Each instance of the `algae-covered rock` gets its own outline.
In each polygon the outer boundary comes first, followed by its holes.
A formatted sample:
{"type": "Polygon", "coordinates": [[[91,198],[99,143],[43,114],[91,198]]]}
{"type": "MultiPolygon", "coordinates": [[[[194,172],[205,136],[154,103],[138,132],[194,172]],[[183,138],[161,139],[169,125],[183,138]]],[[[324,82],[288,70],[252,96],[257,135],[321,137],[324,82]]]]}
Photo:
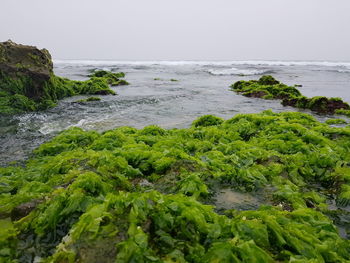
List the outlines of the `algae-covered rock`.
{"type": "Polygon", "coordinates": [[[78,103],[83,104],[89,102],[101,101],[101,98],[99,97],[90,97],[88,98],[79,100],[73,103],[78,103]]]}
{"type": "Polygon", "coordinates": [[[349,234],[348,217],[344,217],[350,205],[350,129],[345,127],[338,128],[319,122],[308,114],[288,112],[276,114],[271,111],[266,111],[260,114],[239,114],[228,120],[209,115],[204,116],[193,122],[191,128],[166,130],[154,125],[140,129],[121,127],[102,133],[74,128],[68,129],[35,150],[30,160],[23,166],[0,167],[0,231],[0,255],[5,262],[31,262],[40,258],[43,262],[348,262],[350,258],[349,234]],[[243,193],[257,201],[255,208],[240,206],[228,201],[219,208],[215,195],[223,189],[243,193]],[[344,227],[340,236],[338,226],[344,227]]]}
{"type": "Polygon", "coordinates": [[[339,110],[345,110],[350,109],[349,104],[343,101],[339,98],[330,98],[318,96],[316,97],[308,98],[301,96],[299,97],[291,98],[287,98],[283,99],[282,104],[285,106],[291,106],[293,107],[309,109],[316,112],[324,114],[334,114],[339,110]]]}
{"type": "Polygon", "coordinates": [[[47,79],[50,77],[50,72],[52,74],[53,66],[50,53],[45,49],[40,50],[36,47],[32,46],[17,44],[9,40],[5,42],[0,42],[1,57],[0,64],[1,69],[8,73],[17,72],[17,68],[22,72],[24,72],[33,76],[40,76],[47,79]]]}
{"type": "Polygon", "coordinates": [[[258,80],[243,81],[239,81],[231,85],[231,89],[245,96],[250,97],[260,98],[267,99],[278,99],[282,100],[282,105],[295,107],[305,109],[309,109],[318,113],[327,114],[341,113],[343,114],[347,112],[343,112],[350,109],[349,104],[343,101],[339,98],[335,98],[319,97],[308,98],[302,95],[300,91],[294,86],[289,86],[282,83],[272,77],[273,76],[268,75],[267,76],[263,76],[258,80]]]}
{"type": "Polygon", "coordinates": [[[98,71],[94,71],[92,74],[88,75],[92,78],[103,78],[107,80],[108,84],[112,85],[110,86],[128,85],[129,85],[129,83],[121,78],[124,78],[125,76],[126,75],[122,72],[113,73],[108,71],[102,70],[96,70],[98,71]]]}
{"type": "Polygon", "coordinates": [[[57,101],[62,98],[81,94],[101,95],[116,94],[108,85],[115,86],[128,84],[126,81],[120,78],[124,77],[124,73],[113,73],[105,71],[103,74],[100,73],[93,76],[88,80],[84,81],[75,81],[59,77],[54,75],[52,62],[50,54],[46,49],[39,50],[35,47],[16,44],[11,41],[0,43],[0,114],[10,114],[28,111],[43,110],[55,106],[57,101]]]}

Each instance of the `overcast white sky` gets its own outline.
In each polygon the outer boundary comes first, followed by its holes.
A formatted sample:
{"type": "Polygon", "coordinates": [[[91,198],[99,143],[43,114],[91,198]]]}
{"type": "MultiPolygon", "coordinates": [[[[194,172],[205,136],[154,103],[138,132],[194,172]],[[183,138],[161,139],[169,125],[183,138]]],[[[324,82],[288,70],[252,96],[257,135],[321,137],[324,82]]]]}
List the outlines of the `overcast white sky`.
{"type": "Polygon", "coordinates": [[[175,0],[1,0],[0,11],[0,41],[11,39],[16,42],[47,48],[55,59],[105,59],[130,60],[310,60],[350,61],[350,0],[175,0]]]}

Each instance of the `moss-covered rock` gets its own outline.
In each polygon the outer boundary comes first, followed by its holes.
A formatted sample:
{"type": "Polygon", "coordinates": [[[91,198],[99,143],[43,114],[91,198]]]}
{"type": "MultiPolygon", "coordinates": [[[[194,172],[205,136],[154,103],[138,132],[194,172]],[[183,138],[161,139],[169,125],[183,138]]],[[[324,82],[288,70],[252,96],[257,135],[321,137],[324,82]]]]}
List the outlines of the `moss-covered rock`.
{"type": "Polygon", "coordinates": [[[226,121],[214,116],[204,116],[195,121],[190,128],[166,130],[156,126],[149,126],[140,130],[129,127],[122,127],[102,133],[74,128],[65,131],[35,150],[33,156],[24,167],[12,166],[0,168],[0,255],[4,261],[31,262],[40,258],[44,262],[344,262],[350,261],[350,250],[349,241],[342,238],[332,220],[345,229],[343,235],[350,230],[345,217],[350,204],[350,129],[333,127],[317,121],[310,115],[290,112],[277,114],[266,110],[261,114],[240,114],[226,121]],[[238,209],[231,200],[226,200],[226,209],[218,206],[217,195],[223,188],[261,198],[256,209],[242,206],[238,209]],[[337,205],[337,210],[327,204],[337,205]]]}
{"type": "Polygon", "coordinates": [[[92,74],[88,75],[92,78],[102,78],[106,79],[107,83],[111,85],[111,86],[128,85],[130,84],[126,81],[127,80],[120,79],[125,77],[125,75],[123,72],[113,73],[108,71],[102,70],[96,70],[98,71],[94,71],[92,74]]]}
{"type": "Polygon", "coordinates": [[[309,109],[316,112],[324,114],[333,114],[337,112],[342,112],[338,110],[349,110],[350,108],[349,104],[343,101],[339,98],[335,98],[319,97],[308,98],[302,95],[298,89],[294,86],[288,86],[283,84],[276,80],[272,76],[266,75],[268,76],[263,76],[258,80],[243,81],[239,81],[231,85],[231,89],[245,96],[250,97],[260,98],[267,99],[278,99],[282,100],[282,105],[287,106],[297,107],[298,108],[309,109]]]}
{"type": "Polygon", "coordinates": [[[95,72],[88,81],[75,81],[59,77],[54,75],[51,57],[48,51],[44,49],[40,50],[34,47],[16,44],[10,41],[0,43],[0,114],[10,114],[28,111],[43,110],[55,106],[57,101],[62,98],[81,94],[101,95],[116,94],[109,86],[124,85],[129,83],[120,78],[124,77],[124,73],[113,73],[105,71],[95,72]]]}
{"type": "Polygon", "coordinates": [[[79,100],[74,103],[83,103],[97,101],[101,101],[101,98],[99,97],[90,97],[88,98],[79,100]]]}

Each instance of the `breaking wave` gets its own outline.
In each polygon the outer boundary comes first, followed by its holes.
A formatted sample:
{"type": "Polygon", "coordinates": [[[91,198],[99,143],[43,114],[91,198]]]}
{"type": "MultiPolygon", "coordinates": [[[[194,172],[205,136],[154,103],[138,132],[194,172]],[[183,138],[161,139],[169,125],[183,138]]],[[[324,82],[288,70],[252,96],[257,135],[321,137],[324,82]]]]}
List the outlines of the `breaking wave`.
{"type": "Polygon", "coordinates": [[[129,61],[107,60],[57,60],[53,60],[55,64],[60,64],[81,65],[79,66],[88,65],[96,65],[94,66],[105,65],[109,66],[118,65],[165,65],[174,66],[189,65],[212,66],[226,66],[243,65],[258,66],[262,65],[269,66],[312,66],[335,67],[341,67],[350,68],[350,62],[342,62],[320,61],[262,61],[255,60],[241,61],[129,61]]]}
{"type": "Polygon", "coordinates": [[[238,75],[243,76],[256,75],[260,75],[269,73],[273,73],[272,72],[271,70],[267,70],[249,69],[242,69],[234,68],[230,68],[228,69],[211,69],[207,70],[207,72],[213,75],[238,75]]]}

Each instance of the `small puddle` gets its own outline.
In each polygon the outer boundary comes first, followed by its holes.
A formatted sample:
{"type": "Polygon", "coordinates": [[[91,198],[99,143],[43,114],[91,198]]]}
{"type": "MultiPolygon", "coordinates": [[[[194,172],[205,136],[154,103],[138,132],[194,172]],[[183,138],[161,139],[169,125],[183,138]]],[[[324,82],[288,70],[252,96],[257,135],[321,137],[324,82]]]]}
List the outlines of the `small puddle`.
{"type": "MultiPolygon", "coordinates": [[[[264,205],[264,200],[263,196],[261,197],[253,196],[252,193],[247,193],[235,191],[231,189],[221,189],[220,192],[215,195],[214,200],[215,198],[215,203],[214,203],[217,209],[225,209],[248,210],[255,210],[259,208],[263,203],[264,205]]],[[[254,192],[255,195],[259,194],[255,192],[254,192]]]]}

